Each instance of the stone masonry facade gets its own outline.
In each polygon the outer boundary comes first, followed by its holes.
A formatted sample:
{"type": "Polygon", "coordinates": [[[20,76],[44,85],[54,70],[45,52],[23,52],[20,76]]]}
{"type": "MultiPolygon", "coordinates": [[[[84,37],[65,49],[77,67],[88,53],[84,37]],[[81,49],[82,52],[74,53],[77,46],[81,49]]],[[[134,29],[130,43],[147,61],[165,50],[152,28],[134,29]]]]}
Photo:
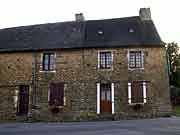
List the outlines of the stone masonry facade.
{"type": "Polygon", "coordinates": [[[140,47],[103,48],[81,49],[67,49],[46,51],[47,52],[55,52],[56,56],[55,60],[56,72],[41,72],[42,62],[42,54],[44,51],[30,52],[23,52],[1,53],[0,56],[0,99],[0,121],[17,121],[22,118],[18,115],[17,117],[19,85],[28,85],[30,89],[29,96],[29,106],[28,115],[24,118],[38,121],[68,121],[91,120],[101,119],[102,114],[97,114],[97,83],[114,83],[114,113],[109,116],[113,119],[132,118],[136,117],[137,118],[141,117],[149,118],[161,116],[167,116],[171,114],[171,108],[169,94],[169,86],[168,73],[166,59],[166,52],[165,47],[156,46],[144,47],[138,46],[140,47]],[[141,105],[139,110],[135,109],[135,106],[128,103],[128,82],[138,80],[147,80],[147,102],[141,105]],[[51,109],[48,103],[48,96],[49,84],[53,82],[59,82],[64,83],[64,105],[60,108],[60,112],[55,114],[50,111],[51,109]],[[144,69],[130,70],[128,68],[128,60],[127,55],[129,50],[144,51],[144,69]],[[98,51],[102,51],[104,50],[112,51],[113,57],[113,70],[98,69],[98,51]],[[35,76],[36,90],[34,93],[33,89],[33,76],[35,76]],[[33,68],[34,64],[36,68],[33,68]]]}

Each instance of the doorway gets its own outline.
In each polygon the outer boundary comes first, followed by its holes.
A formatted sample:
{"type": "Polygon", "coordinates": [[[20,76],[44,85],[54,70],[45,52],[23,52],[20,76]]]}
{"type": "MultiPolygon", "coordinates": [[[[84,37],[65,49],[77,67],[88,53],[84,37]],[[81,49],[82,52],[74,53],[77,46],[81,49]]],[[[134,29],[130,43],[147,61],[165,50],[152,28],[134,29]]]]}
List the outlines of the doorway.
{"type": "Polygon", "coordinates": [[[19,100],[18,104],[19,102],[18,107],[18,113],[16,114],[21,115],[27,115],[28,114],[29,102],[29,86],[27,85],[20,85],[19,90],[19,100]]]}

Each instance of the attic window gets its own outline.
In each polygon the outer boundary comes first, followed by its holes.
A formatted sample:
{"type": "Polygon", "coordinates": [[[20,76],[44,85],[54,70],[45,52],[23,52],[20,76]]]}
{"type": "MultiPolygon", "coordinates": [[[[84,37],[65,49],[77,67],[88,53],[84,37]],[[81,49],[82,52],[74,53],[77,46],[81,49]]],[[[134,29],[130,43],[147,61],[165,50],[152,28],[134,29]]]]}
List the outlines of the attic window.
{"type": "Polygon", "coordinates": [[[100,35],[102,35],[104,33],[103,30],[99,29],[98,31],[97,29],[97,34],[100,35]]]}
{"type": "Polygon", "coordinates": [[[130,28],[129,31],[130,33],[134,33],[134,29],[130,28]]]}

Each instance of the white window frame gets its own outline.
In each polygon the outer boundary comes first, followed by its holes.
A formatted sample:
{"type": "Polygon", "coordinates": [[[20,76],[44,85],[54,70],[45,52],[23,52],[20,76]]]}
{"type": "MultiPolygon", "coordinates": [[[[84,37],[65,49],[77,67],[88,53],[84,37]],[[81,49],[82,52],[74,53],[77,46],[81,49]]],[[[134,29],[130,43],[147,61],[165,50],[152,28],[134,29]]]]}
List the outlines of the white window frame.
{"type": "Polygon", "coordinates": [[[114,83],[111,83],[111,98],[112,110],[112,115],[113,113],[114,115],[115,111],[114,107],[115,109],[114,104],[114,83]]]}
{"type": "Polygon", "coordinates": [[[43,72],[48,73],[55,73],[56,71],[56,52],[45,52],[41,53],[41,57],[40,70],[39,72],[45,73],[43,72]],[[46,70],[48,71],[43,70],[43,57],[44,53],[54,53],[54,59],[55,63],[54,66],[54,70],[48,70],[50,71],[46,70]]]}
{"type": "Polygon", "coordinates": [[[17,108],[18,106],[18,102],[19,98],[18,100],[19,96],[19,90],[16,89],[14,95],[14,107],[17,108]]]}
{"type": "Polygon", "coordinates": [[[141,50],[128,50],[127,56],[128,60],[128,70],[138,70],[136,69],[140,70],[138,69],[143,70],[144,70],[144,52],[141,50]],[[141,68],[134,68],[130,67],[129,63],[130,61],[130,52],[133,51],[140,51],[141,52],[141,56],[142,66],[141,68]]]}
{"type": "Polygon", "coordinates": [[[141,82],[143,83],[143,103],[132,103],[131,96],[132,98],[131,89],[132,91],[131,86],[131,82],[128,83],[128,102],[130,105],[137,104],[143,104],[147,103],[147,85],[146,81],[141,82]]]}
{"type": "Polygon", "coordinates": [[[97,83],[97,114],[100,114],[100,83],[97,83]]]}
{"type": "Polygon", "coordinates": [[[113,70],[113,58],[114,60],[113,56],[114,58],[113,50],[99,50],[98,53],[98,69],[103,70],[113,70]],[[111,68],[107,69],[101,69],[100,66],[100,53],[103,52],[111,52],[111,57],[112,61],[111,68]]]}

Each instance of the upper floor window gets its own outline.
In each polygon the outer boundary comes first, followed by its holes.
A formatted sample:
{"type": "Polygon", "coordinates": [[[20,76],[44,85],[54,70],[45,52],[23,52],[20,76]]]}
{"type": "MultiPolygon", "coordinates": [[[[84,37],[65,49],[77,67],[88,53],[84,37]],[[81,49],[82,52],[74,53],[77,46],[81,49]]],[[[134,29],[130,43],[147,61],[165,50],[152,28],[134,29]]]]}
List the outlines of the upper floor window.
{"type": "Polygon", "coordinates": [[[54,71],[55,69],[55,53],[44,53],[43,56],[42,67],[43,71],[54,71]]]}
{"type": "Polygon", "coordinates": [[[99,68],[104,69],[111,69],[112,67],[112,58],[113,60],[112,56],[112,52],[110,51],[107,51],[103,52],[99,52],[99,66],[98,64],[99,68]]]}
{"type": "Polygon", "coordinates": [[[144,64],[143,59],[143,55],[142,51],[130,51],[129,54],[129,68],[143,68],[143,62],[144,64]]]}

